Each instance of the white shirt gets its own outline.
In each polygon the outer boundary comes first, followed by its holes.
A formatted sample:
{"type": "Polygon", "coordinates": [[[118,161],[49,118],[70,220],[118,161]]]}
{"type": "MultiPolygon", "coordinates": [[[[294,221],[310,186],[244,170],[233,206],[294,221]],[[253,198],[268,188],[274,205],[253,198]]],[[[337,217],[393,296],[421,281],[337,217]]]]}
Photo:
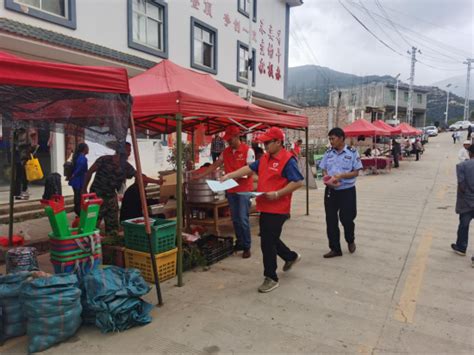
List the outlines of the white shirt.
{"type": "Polygon", "coordinates": [[[470,160],[470,158],[468,150],[463,147],[462,147],[459,152],[458,154],[458,158],[460,162],[467,161],[465,160],[470,160]]]}

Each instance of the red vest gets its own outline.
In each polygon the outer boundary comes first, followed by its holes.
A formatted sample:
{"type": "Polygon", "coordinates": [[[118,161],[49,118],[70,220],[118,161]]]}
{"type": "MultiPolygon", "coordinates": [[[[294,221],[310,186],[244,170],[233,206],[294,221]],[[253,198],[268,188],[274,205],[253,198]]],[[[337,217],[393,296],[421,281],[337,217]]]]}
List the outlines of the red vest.
{"type": "MultiPolygon", "coordinates": [[[[257,192],[266,192],[277,191],[285,187],[290,182],[282,176],[283,170],[289,160],[294,157],[291,153],[284,149],[282,149],[277,155],[276,157],[271,157],[269,153],[265,153],[261,158],[259,162],[258,175],[258,183],[257,192]]],[[[263,196],[259,196],[256,198],[257,206],[257,210],[261,212],[281,214],[288,214],[290,211],[292,194],[288,194],[275,200],[270,200],[263,196]]]]}
{"type": "Polygon", "coordinates": [[[301,151],[301,147],[298,145],[296,143],[293,149],[293,155],[297,158],[298,158],[301,151]]]}
{"type": "MultiPolygon", "coordinates": [[[[231,147],[227,147],[223,152],[224,166],[225,173],[227,174],[237,170],[247,165],[247,160],[248,152],[250,148],[245,144],[241,143],[235,153],[231,147]]],[[[248,192],[253,190],[253,180],[252,176],[245,178],[235,179],[240,185],[233,188],[226,191],[230,193],[241,192],[248,192]]]]}

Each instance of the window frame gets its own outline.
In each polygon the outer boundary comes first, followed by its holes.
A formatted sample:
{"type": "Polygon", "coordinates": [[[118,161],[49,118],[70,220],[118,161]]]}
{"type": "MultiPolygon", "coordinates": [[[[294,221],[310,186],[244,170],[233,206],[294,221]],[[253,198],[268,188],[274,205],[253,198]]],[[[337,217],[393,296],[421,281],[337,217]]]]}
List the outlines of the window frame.
{"type": "Polygon", "coordinates": [[[390,97],[392,101],[396,101],[396,89],[390,89],[390,97]]]}
{"type": "MultiPolygon", "coordinates": [[[[237,0],[237,9],[239,13],[248,18],[249,18],[250,15],[248,11],[245,11],[245,9],[241,7],[241,5],[242,1],[245,2],[246,0],[237,0]]],[[[257,2],[259,0],[253,0],[252,5],[253,3],[253,19],[252,17],[253,22],[257,22],[257,7],[258,9],[257,2]]]]}
{"type": "MultiPolygon", "coordinates": [[[[249,47],[246,43],[245,43],[238,40],[237,43],[237,53],[236,78],[237,82],[243,83],[244,84],[248,84],[248,79],[243,79],[245,78],[240,77],[240,48],[245,48],[248,53],[249,47]]],[[[256,86],[256,49],[252,47],[252,86],[256,86]]]]}
{"type": "Polygon", "coordinates": [[[65,0],[66,11],[66,16],[62,17],[49,12],[44,11],[35,7],[30,6],[26,4],[21,4],[14,0],[5,0],[4,5],[5,9],[13,11],[24,15],[42,20],[68,28],[75,30],[77,29],[76,4],[76,0],[65,0]],[[29,8],[27,13],[21,9],[25,7],[29,8]]]}
{"type": "Polygon", "coordinates": [[[169,54],[168,53],[168,5],[165,1],[161,0],[147,0],[145,1],[155,5],[162,8],[163,14],[163,50],[160,50],[142,43],[134,41],[133,36],[133,0],[127,0],[127,15],[128,47],[136,50],[156,56],[162,58],[167,59],[169,54]]]}
{"type": "Polygon", "coordinates": [[[419,93],[417,93],[417,103],[419,104],[423,104],[423,95],[419,93]]]}
{"type": "Polygon", "coordinates": [[[405,91],[403,92],[404,94],[404,101],[407,102],[408,102],[409,98],[409,92],[405,91]]]}
{"type": "Polygon", "coordinates": [[[218,32],[217,28],[213,27],[198,19],[194,17],[191,17],[190,34],[190,44],[191,48],[190,52],[190,66],[195,69],[199,70],[213,74],[218,74],[218,32]],[[212,68],[202,65],[198,63],[195,63],[194,58],[195,49],[194,46],[194,30],[195,26],[199,27],[203,30],[210,32],[214,37],[214,41],[213,45],[214,49],[213,56],[214,67],[212,68]]]}

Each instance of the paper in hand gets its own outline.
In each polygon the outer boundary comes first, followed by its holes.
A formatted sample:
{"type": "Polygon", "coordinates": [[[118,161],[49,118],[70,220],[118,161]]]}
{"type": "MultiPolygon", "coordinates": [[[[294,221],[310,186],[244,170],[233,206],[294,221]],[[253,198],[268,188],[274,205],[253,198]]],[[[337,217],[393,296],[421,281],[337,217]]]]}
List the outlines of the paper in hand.
{"type": "Polygon", "coordinates": [[[222,182],[215,180],[206,180],[206,182],[211,190],[214,192],[221,192],[232,188],[238,186],[238,184],[234,179],[230,179],[223,182],[222,182]]]}

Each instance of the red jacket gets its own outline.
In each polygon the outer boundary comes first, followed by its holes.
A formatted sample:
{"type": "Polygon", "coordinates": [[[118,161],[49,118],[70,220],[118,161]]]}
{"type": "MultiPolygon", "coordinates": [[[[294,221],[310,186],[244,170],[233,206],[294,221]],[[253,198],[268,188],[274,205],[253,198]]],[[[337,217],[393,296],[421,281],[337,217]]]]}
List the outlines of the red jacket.
{"type": "MultiPolygon", "coordinates": [[[[257,192],[266,192],[277,191],[288,185],[289,181],[281,175],[284,168],[290,159],[295,157],[291,153],[284,149],[282,149],[274,158],[269,153],[265,153],[259,161],[258,174],[258,183],[257,192]]],[[[270,200],[263,196],[258,196],[256,200],[257,204],[257,211],[262,212],[280,214],[288,214],[290,211],[292,194],[288,194],[275,200],[270,200]]]]}
{"type": "MultiPolygon", "coordinates": [[[[242,142],[234,152],[232,148],[228,147],[223,151],[224,169],[226,174],[230,173],[239,169],[244,166],[248,165],[247,162],[247,158],[250,147],[242,142]]],[[[236,180],[240,185],[226,191],[229,193],[242,192],[248,192],[253,190],[253,180],[251,175],[245,178],[241,178],[236,180]]]]}

